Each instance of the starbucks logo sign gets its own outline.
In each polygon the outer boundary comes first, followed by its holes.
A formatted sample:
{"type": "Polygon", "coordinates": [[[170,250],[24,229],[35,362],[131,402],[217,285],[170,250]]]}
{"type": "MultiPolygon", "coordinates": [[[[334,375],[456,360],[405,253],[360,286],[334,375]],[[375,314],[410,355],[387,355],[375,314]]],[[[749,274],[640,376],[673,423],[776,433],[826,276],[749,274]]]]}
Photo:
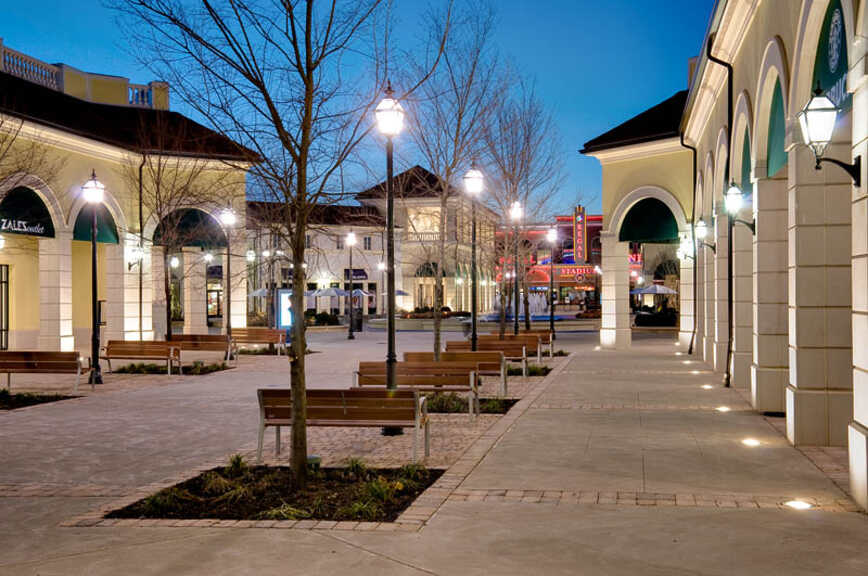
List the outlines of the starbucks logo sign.
{"type": "Polygon", "coordinates": [[[828,48],[828,61],[830,72],[835,73],[840,63],[841,50],[843,45],[843,17],[840,9],[836,9],[833,14],[830,22],[828,48]]]}

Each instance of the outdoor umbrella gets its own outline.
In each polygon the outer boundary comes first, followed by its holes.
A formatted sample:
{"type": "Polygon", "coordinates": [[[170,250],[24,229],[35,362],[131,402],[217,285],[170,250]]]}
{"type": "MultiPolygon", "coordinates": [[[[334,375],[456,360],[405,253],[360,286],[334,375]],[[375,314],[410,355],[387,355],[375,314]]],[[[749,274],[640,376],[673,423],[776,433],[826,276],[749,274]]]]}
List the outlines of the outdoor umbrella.
{"type": "Polygon", "coordinates": [[[324,289],[318,290],[313,293],[313,296],[318,297],[341,297],[349,295],[349,292],[335,287],[331,287],[324,289]]]}
{"type": "Polygon", "coordinates": [[[643,288],[634,290],[629,293],[632,294],[643,294],[666,295],[674,295],[678,293],[677,291],[662,285],[654,284],[643,288]]]}
{"type": "MultiPolygon", "coordinates": [[[[405,291],[399,289],[395,291],[395,295],[398,296],[409,296],[410,294],[405,291]]],[[[383,292],[382,295],[386,295],[387,293],[388,292],[383,292]]]]}

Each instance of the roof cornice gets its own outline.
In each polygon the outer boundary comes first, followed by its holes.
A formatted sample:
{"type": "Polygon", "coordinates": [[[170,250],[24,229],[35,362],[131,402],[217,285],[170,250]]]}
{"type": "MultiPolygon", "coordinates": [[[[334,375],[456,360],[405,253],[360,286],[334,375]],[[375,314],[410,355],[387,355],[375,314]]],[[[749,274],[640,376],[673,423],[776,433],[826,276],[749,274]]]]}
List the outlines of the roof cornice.
{"type": "Polygon", "coordinates": [[[657,155],[682,151],[687,151],[680,144],[680,140],[677,136],[658,140],[656,140],[644,143],[586,153],[586,155],[597,158],[602,164],[606,164],[619,161],[640,159],[657,155]]]}

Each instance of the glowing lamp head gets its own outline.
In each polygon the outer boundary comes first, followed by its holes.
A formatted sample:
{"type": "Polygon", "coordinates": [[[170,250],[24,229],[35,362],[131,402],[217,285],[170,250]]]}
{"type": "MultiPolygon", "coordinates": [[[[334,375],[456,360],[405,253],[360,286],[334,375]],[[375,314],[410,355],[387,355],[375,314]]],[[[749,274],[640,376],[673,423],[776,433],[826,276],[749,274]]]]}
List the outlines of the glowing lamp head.
{"type": "Polygon", "coordinates": [[[707,237],[708,233],[708,227],[704,220],[700,219],[695,225],[695,236],[697,240],[703,240],[707,237]]]}
{"type": "Polygon", "coordinates": [[[817,157],[821,156],[831,140],[837,117],[838,109],[830,99],[823,94],[818,84],[813,96],[804,109],[797,114],[804,143],[812,148],[817,157]]]}
{"type": "Polygon", "coordinates": [[[209,253],[206,253],[203,258],[206,263],[210,263],[212,262],[214,258],[213,254],[209,253]]]}
{"type": "Polygon", "coordinates": [[[742,207],[743,203],[743,195],[741,190],[735,184],[731,184],[725,195],[725,207],[727,212],[731,215],[736,215],[742,207]]]}
{"type": "Polygon", "coordinates": [[[180,264],[180,261],[178,257],[174,256],[170,258],[170,267],[174,269],[178,268],[180,264]]]}
{"type": "Polygon", "coordinates": [[[247,263],[248,262],[254,262],[256,258],[256,252],[252,250],[248,250],[245,255],[247,263]]]}
{"type": "Polygon", "coordinates": [[[603,272],[600,266],[599,265],[595,265],[594,270],[595,274],[600,275],[602,275],[603,272]]]}
{"type": "Polygon", "coordinates": [[[690,240],[689,236],[685,236],[682,240],[679,246],[677,253],[679,259],[682,260],[694,257],[694,243],[690,240]]]}
{"type": "Polygon", "coordinates": [[[386,96],[377,106],[375,110],[375,117],[379,131],[384,135],[390,138],[398,135],[403,130],[404,114],[404,110],[400,103],[393,96],[394,93],[389,83],[385,92],[386,96]]]}
{"type": "Polygon", "coordinates": [[[471,196],[478,196],[484,189],[484,175],[476,166],[474,162],[463,178],[465,191],[471,196]]]}
{"type": "Polygon", "coordinates": [[[271,251],[269,250],[263,250],[262,253],[262,257],[266,259],[271,257],[271,251]]]}
{"type": "Polygon", "coordinates": [[[105,186],[96,179],[95,171],[92,171],[92,176],[81,188],[82,194],[85,201],[91,204],[98,204],[103,202],[104,196],[105,186]]]}
{"type": "Polygon", "coordinates": [[[510,211],[510,216],[513,221],[519,221],[522,217],[523,212],[521,204],[519,201],[515,201],[512,205],[510,211]]]}
{"type": "Polygon", "coordinates": [[[636,280],[637,284],[644,284],[644,280],[645,281],[643,276],[638,276],[636,280]]]}
{"type": "Polygon", "coordinates": [[[129,248],[128,253],[128,257],[130,262],[141,262],[144,256],[144,251],[142,247],[138,245],[134,245],[129,248]]]}
{"type": "Polygon", "coordinates": [[[550,244],[554,244],[557,242],[558,238],[557,229],[555,228],[549,228],[546,234],[546,238],[547,240],[550,244]]]}
{"type": "Polygon", "coordinates": [[[459,285],[463,285],[464,283],[464,279],[460,277],[456,279],[456,284],[459,285]]]}
{"type": "Polygon", "coordinates": [[[345,241],[346,245],[351,247],[355,245],[357,241],[357,240],[356,236],[354,232],[349,232],[346,236],[345,241]]]}
{"type": "Polygon", "coordinates": [[[386,263],[384,262],[378,262],[377,267],[378,270],[380,271],[384,271],[386,268],[386,263]]]}
{"type": "Polygon", "coordinates": [[[237,221],[237,216],[234,211],[230,208],[224,208],[221,212],[219,217],[222,224],[227,227],[231,227],[235,225],[237,221]]]}

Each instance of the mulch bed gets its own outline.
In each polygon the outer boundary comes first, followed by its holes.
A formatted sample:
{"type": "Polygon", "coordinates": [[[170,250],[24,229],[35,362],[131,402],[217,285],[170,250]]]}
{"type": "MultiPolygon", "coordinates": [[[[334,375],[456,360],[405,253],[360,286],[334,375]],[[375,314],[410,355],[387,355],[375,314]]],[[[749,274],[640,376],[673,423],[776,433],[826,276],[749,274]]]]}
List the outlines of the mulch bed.
{"type": "Polygon", "coordinates": [[[20,393],[11,393],[7,390],[0,390],[0,410],[13,410],[19,408],[74,398],[77,396],[71,396],[52,394],[20,393]]]}
{"type": "MultiPolygon", "coordinates": [[[[167,374],[167,369],[165,365],[150,363],[135,363],[122,366],[114,370],[113,373],[128,374],[167,374]]],[[[205,364],[201,362],[194,362],[193,364],[182,366],[182,375],[205,375],[224,370],[235,369],[231,366],[224,362],[216,364],[205,364]]],[[[173,368],[173,374],[177,374],[177,370],[173,368]]]]}
{"type": "MultiPolygon", "coordinates": [[[[469,408],[467,397],[463,395],[459,395],[455,393],[437,393],[428,396],[427,404],[429,413],[467,413],[469,408]]],[[[520,400],[513,398],[480,398],[480,413],[485,414],[504,414],[520,400]]]]}
{"type": "Polygon", "coordinates": [[[107,518],[225,519],[246,520],[291,520],[309,519],[318,520],[393,521],[429,486],[442,474],[442,470],[430,470],[411,464],[398,469],[368,469],[361,462],[351,461],[346,468],[310,469],[308,486],[303,490],[297,488],[293,473],[289,467],[260,466],[248,467],[239,456],[234,456],[227,466],[210,470],[189,480],[164,489],[146,498],[107,514],[107,518]]]}

